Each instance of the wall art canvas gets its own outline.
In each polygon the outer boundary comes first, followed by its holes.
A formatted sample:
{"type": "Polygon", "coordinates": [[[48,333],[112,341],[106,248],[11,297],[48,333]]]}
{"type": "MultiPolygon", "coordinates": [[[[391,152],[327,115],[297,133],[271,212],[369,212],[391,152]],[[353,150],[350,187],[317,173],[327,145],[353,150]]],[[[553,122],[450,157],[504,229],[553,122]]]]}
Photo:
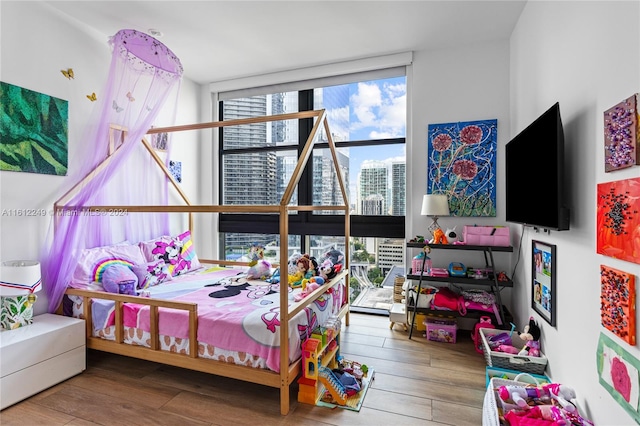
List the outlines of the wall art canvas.
{"type": "Polygon", "coordinates": [[[638,410],[639,392],[640,385],[639,380],[640,361],[635,358],[628,352],[603,333],[600,333],[597,350],[597,368],[600,384],[610,393],[614,400],[624,408],[638,424],[640,421],[640,414],[638,410]]]}
{"type": "Polygon", "coordinates": [[[603,326],[629,344],[636,345],[636,307],[635,276],[630,274],[601,264],[601,322],[603,326]]]}
{"type": "Polygon", "coordinates": [[[169,163],[169,170],[171,173],[173,177],[178,183],[182,183],[182,164],[180,161],[176,161],[170,160],[169,163]]]}
{"type": "Polygon", "coordinates": [[[454,216],[473,217],[496,217],[496,161],[497,139],[497,119],[489,120],[436,124],[428,125],[427,194],[447,194],[449,198],[450,215],[454,216]]]}
{"type": "Polygon", "coordinates": [[[640,94],[635,94],[630,97],[622,101],[611,108],[604,112],[604,134],[605,156],[605,172],[609,172],[639,164],[640,164],[640,114],[638,111],[638,105],[640,102],[640,94]]]}
{"type": "Polygon", "coordinates": [[[0,170],[57,175],[66,175],[68,166],[68,101],[3,82],[0,82],[0,117],[2,124],[0,128],[0,170]]]}
{"type": "Polygon", "coordinates": [[[159,151],[166,151],[168,147],[168,133],[158,133],[151,135],[151,143],[153,148],[159,151]]]}
{"type": "Polygon", "coordinates": [[[597,189],[597,222],[596,226],[597,244],[597,253],[635,263],[640,263],[640,178],[629,179],[598,184],[597,189]]]}

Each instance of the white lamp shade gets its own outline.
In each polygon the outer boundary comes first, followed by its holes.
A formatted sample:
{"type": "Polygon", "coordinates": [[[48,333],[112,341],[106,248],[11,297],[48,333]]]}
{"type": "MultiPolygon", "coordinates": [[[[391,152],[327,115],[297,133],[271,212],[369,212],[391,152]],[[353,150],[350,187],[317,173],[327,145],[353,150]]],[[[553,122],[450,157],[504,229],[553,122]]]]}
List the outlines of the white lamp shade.
{"type": "Polygon", "coordinates": [[[422,206],[421,215],[438,217],[441,216],[446,216],[450,215],[448,201],[448,196],[444,194],[426,194],[423,198],[422,206]]]}
{"type": "Polygon", "coordinates": [[[41,281],[41,270],[39,262],[30,260],[14,260],[2,262],[0,269],[0,297],[24,296],[41,290],[42,286],[41,281]]]}

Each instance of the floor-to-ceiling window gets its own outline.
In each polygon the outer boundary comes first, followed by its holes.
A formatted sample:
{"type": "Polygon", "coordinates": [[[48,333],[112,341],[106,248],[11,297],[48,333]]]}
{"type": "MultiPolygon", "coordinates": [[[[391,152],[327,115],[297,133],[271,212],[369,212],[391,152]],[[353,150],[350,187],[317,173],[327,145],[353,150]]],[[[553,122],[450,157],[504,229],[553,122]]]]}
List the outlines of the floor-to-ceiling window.
{"type": "MultiPolygon", "coordinates": [[[[318,259],[333,248],[350,256],[351,273],[350,292],[353,309],[384,308],[384,303],[370,296],[380,287],[390,286],[389,302],[392,298],[394,277],[386,276],[403,270],[406,183],[406,78],[401,67],[395,74],[368,80],[353,80],[353,76],[345,77],[348,82],[295,90],[252,94],[246,91],[239,97],[227,97],[219,102],[220,119],[225,120],[319,109],[326,109],[332,138],[337,148],[338,168],[347,187],[350,210],[351,247],[344,248],[342,213],[331,210],[297,212],[290,220],[289,252],[308,253],[318,259]]],[[[219,149],[219,190],[223,204],[278,204],[292,175],[299,154],[313,126],[311,119],[253,124],[221,129],[219,149]]],[[[220,214],[221,247],[227,259],[237,259],[248,253],[251,246],[257,243],[265,247],[265,257],[275,260],[279,253],[278,219],[275,214],[220,214]]],[[[323,132],[314,145],[312,156],[291,201],[306,205],[336,205],[341,203],[341,195],[326,136],[323,132]]]]}

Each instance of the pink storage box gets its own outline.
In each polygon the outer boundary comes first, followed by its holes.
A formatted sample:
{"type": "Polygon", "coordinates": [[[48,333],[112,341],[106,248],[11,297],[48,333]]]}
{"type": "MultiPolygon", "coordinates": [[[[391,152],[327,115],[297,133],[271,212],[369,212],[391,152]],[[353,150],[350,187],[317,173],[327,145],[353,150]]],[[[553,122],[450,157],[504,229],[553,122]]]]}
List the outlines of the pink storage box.
{"type": "Polygon", "coordinates": [[[510,246],[510,227],[472,226],[465,225],[463,231],[463,239],[465,244],[472,245],[501,246],[510,246]]]}
{"type": "Polygon", "coordinates": [[[453,320],[447,320],[427,319],[424,323],[426,326],[426,336],[428,340],[449,343],[456,343],[457,327],[457,323],[453,320]]]}

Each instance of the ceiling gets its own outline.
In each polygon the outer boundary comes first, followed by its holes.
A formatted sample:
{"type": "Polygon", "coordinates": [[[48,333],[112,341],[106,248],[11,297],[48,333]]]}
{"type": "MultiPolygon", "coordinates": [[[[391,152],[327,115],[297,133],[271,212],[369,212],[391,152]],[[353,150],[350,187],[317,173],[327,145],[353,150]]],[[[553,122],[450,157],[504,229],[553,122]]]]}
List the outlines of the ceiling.
{"type": "Polygon", "coordinates": [[[98,36],[106,39],[121,29],[134,29],[148,33],[151,28],[164,33],[159,39],[182,61],[184,76],[198,83],[203,84],[386,54],[427,49],[440,49],[509,38],[524,6],[526,0],[476,1],[302,1],[92,1],[44,1],[79,25],[84,26],[98,36]]]}

